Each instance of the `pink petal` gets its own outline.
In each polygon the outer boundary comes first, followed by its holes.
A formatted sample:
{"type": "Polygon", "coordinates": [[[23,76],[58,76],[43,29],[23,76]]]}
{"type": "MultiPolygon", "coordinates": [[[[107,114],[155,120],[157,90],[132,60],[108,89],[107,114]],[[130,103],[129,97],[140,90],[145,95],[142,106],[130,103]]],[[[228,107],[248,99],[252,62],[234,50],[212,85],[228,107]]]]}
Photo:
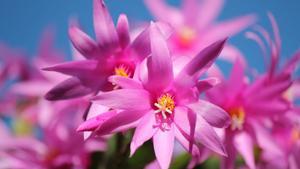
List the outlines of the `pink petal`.
{"type": "Polygon", "coordinates": [[[256,18],[254,15],[248,15],[246,16],[238,17],[238,18],[228,21],[223,22],[216,25],[212,28],[206,33],[205,37],[203,37],[203,41],[210,43],[215,41],[226,37],[231,36],[239,32],[255,22],[256,18]]]}
{"type": "Polygon", "coordinates": [[[164,39],[162,34],[158,28],[154,23],[151,23],[150,30],[150,41],[152,54],[150,58],[148,58],[148,64],[147,62],[148,72],[148,85],[153,89],[163,89],[165,88],[172,82],[173,78],[173,74],[171,57],[165,40],[164,39]]]}
{"type": "Polygon", "coordinates": [[[150,105],[150,97],[148,92],[144,90],[134,89],[119,89],[121,90],[116,90],[108,92],[102,93],[101,93],[93,98],[92,101],[98,104],[99,104],[112,108],[116,109],[137,110],[146,110],[151,108],[150,105]]]}
{"type": "Polygon", "coordinates": [[[117,112],[114,110],[112,111],[108,111],[96,116],[89,119],[81,124],[77,129],[77,131],[92,131],[99,127],[100,126],[107,120],[115,115],[116,115],[117,112]]]}
{"type": "Polygon", "coordinates": [[[199,71],[201,73],[207,70],[212,64],[220,53],[227,39],[223,39],[216,42],[205,48],[188,63],[187,63],[179,74],[176,78],[176,84],[182,87],[188,85],[193,85],[194,82],[192,80],[194,79],[191,77],[198,75],[199,71]]]}
{"type": "Polygon", "coordinates": [[[74,61],[58,64],[50,67],[44,68],[43,69],[43,70],[50,71],[54,71],[62,73],[68,75],[81,77],[80,76],[90,75],[96,69],[98,65],[97,61],[91,60],[81,60],[79,61],[74,61]]]}
{"type": "Polygon", "coordinates": [[[159,130],[154,134],[153,139],[153,144],[156,157],[161,169],[168,169],[171,162],[174,145],[174,134],[174,127],[172,124],[171,127],[169,130],[165,131],[159,130]]]}
{"type": "Polygon", "coordinates": [[[156,124],[154,112],[148,112],[147,114],[143,116],[136,129],[133,137],[131,143],[130,147],[131,151],[130,152],[130,156],[132,156],[138,148],[144,144],[144,142],[145,142],[152,138],[153,134],[154,135],[158,128],[153,126],[156,124]]]}
{"type": "Polygon", "coordinates": [[[230,118],[227,112],[224,111],[224,110],[217,106],[206,101],[202,100],[198,100],[198,101],[187,106],[190,108],[199,115],[203,117],[209,124],[215,127],[221,128],[226,127],[230,124],[230,118]]]}
{"type": "Polygon", "coordinates": [[[107,9],[103,0],[94,0],[94,9],[93,13],[94,21],[94,28],[96,36],[100,46],[104,49],[107,50],[108,53],[117,48],[119,43],[118,40],[118,36],[112,19],[107,9]]]}
{"type": "MultiPolygon", "coordinates": [[[[198,29],[200,29],[207,28],[208,26],[213,24],[214,21],[219,14],[223,6],[224,0],[202,0],[198,7],[197,13],[192,13],[197,17],[197,21],[198,29]]],[[[193,12],[191,11],[190,11],[191,13],[193,12]]]]}
{"type": "Polygon", "coordinates": [[[156,19],[164,22],[172,24],[173,26],[177,26],[183,23],[183,18],[179,10],[170,6],[167,4],[166,4],[165,0],[145,0],[146,5],[154,17],[156,17],[156,19]]]}
{"type": "Polygon", "coordinates": [[[198,145],[200,143],[202,144],[213,151],[223,156],[227,156],[227,153],[222,142],[218,136],[215,131],[201,116],[197,116],[197,120],[195,132],[195,141],[198,145]]]}
{"type": "Polygon", "coordinates": [[[138,81],[134,80],[135,79],[119,76],[110,76],[109,79],[110,82],[124,89],[141,89],[143,88],[142,84],[138,81]]]}
{"type": "Polygon", "coordinates": [[[99,135],[105,135],[117,132],[124,131],[131,128],[137,124],[138,124],[140,119],[145,115],[145,111],[144,111],[138,110],[140,111],[122,111],[118,113],[114,116],[108,119],[96,130],[96,134],[99,135]]]}
{"type": "Polygon", "coordinates": [[[49,100],[60,100],[73,98],[83,96],[89,94],[93,91],[90,87],[82,85],[81,81],[77,78],[70,78],[60,83],[50,90],[45,96],[46,99],[49,100]]]}
{"type": "Polygon", "coordinates": [[[129,27],[129,25],[127,17],[125,14],[121,14],[118,19],[117,26],[117,31],[119,39],[120,45],[123,49],[127,47],[130,42],[129,27]]]}
{"type": "Polygon", "coordinates": [[[225,144],[226,149],[228,152],[228,157],[223,157],[221,163],[221,167],[219,168],[224,169],[232,169],[234,168],[237,154],[237,152],[234,145],[233,144],[234,132],[233,134],[230,130],[229,132],[226,132],[224,146],[225,144]]]}
{"type": "Polygon", "coordinates": [[[187,152],[189,152],[194,156],[200,156],[200,151],[198,147],[194,144],[191,146],[193,146],[191,150],[193,151],[190,151],[190,141],[186,139],[186,138],[180,130],[179,128],[178,130],[176,126],[175,128],[175,134],[176,140],[180,141],[179,142],[187,152]]]}
{"type": "Polygon", "coordinates": [[[228,89],[230,92],[230,98],[235,98],[241,91],[245,84],[245,79],[244,81],[245,76],[244,71],[245,71],[245,67],[243,66],[242,61],[238,58],[234,61],[233,68],[232,67],[231,73],[229,77],[228,83],[232,84],[230,85],[228,85],[228,89]]]}
{"type": "Polygon", "coordinates": [[[251,137],[248,133],[244,132],[240,132],[234,136],[234,143],[235,147],[237,150],[243,157],[246,163],[250,169],[255,169],[254,154],[253,150],[254,146],[254,145],[253,141],[251,137]]]}
{"type": "Polygon", "coordinates": [[[199,80],[196,85],[197,88],[200,93],[201,93],[207,90],[212,88],[221,82],[219,80],[218,78],[210,77],[212,78],[208,78],[203,80],[199,80]]]}
{"type": "Polygon", "coordinates": [[[97,50],[97,45],[95,41],[92,39],[90,37],[77,27],[73,26],[72,25],[69,29],[69,36],[71,41],[74,46],[82,55],[88,59],[94,57],[95,57],[95,53],[98,49],[97,50]]]}

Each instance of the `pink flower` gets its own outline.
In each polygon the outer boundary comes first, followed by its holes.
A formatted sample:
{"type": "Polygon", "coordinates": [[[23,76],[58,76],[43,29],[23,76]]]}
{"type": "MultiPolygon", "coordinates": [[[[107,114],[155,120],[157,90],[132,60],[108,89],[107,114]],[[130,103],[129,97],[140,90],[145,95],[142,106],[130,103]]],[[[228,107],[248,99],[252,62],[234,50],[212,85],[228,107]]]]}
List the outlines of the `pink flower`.
{"type": "MultiPolygon", "coordinates": [[[[165,0],[145,0],[146,5],[147,5],[151,12],[157,20],[169,23],[175,28],[175,32],[171,39],[171,47],[178,55],[182,54],[186,54],[191,57],[195,55],[199,51],[210,44],[220,39],[231,36],[239,32],[247,27],[252,24],[255,20],[255,15],[249,15],[241,17],[238,17],[229,21],[218,23],[215,21],[221,10],[224,2],[224,0],[182,0],[182,6],[180,10],[167,4],[165,0]]],[[[226,45],[224,49],[229,52],[233,50],[231,46],[226,45]]]]}
{"type": "Polygon", "coordinates": [[[222,49],[225,40],[218,41],[206,48],[201,52],[181,70],[178,74],[174,74],[171,58],[166,42],[157,26],[152,22],[149,33],[152,54],[144,61],[146,68],[142,68],[139,77],[135,79],[131,79],[118,76],[111,76],[109,80],[122,88],[117,90],[101,93],[94,97],[93,101],[98,104],[111,108],[111,111],[99,115],[83,123],[78,129],[78,131],[94,131],[94,134],[100,135],[104,135],[134,127],[136,128],[131,144],[131,155],[146,141],[152,138],[156,157],[159,164],[162,169],[168,168],[170,163],[173,150],[174,140],[178,140],[184,148],[194,154],[199,154],[198,146],[202,144],[214,151],[222,155],[226,155],[226,152],[222,144],[212,126],[221,128],[227,126],[229,117],[223,110],[212,104],[203,100],[198,100],[200,92],[216,84],[216,80],[212,79],[202,80],[198,81],[199,76],[211,65],[222,49]],[[106,120],[107,113],[112,113],[115,115],[106,120]]]}
{"type": "MultiPolygon", "coordinates": [[[[225,130],[224,143],[228,151],[228,158],[223,158],[222,168],[230,169],[234,167],[234,162],[238,153],[242,155],[248,167],[251,169],[255,169],[254,154],[254,145],[258,145],[262,150],[277,156],[282,154],[282,152],[274,141],[270,132],[265,124],[265,122],[285,114],[290,108],[290,103],[283,98],[284,92],[290,87],[293,82],[291,77],[292,71],[295,66],[295,62],[289,62],[282,70],[278,70],[277,68],[280,50],[280,40],[277,26],[274,19],[270,15],[275,35],[275,42],[268,38],[270,37],[263,28],[259,27],[259,30],[269,43],[272,50],[271,53],[271,61],[265,74],[256,77],[254,81],[249,84],[249,80],[244,74],[245,68],[239,59],[236,60],[234,64],[229,78],[225,80],[221,73],[216,71],[211,71],[211,75],[215,76],[219,75],[219,79],[223,79],[221,84],[206,92],[208,100],[221,107],[227,111],[231,117],[231,127],[225,130]]],[[[247,35],[258,42],[261,42],[257,35],[252,33],[247,35]]],[[[298,57],[293,57],[294,61],[298,57]]]]}

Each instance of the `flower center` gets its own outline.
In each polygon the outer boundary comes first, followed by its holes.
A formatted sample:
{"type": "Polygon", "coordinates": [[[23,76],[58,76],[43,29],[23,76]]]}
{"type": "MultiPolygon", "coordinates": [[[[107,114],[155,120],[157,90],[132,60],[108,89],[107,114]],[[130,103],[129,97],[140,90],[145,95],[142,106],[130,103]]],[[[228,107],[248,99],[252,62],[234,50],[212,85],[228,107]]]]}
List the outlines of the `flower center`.
{"type": "Polygon", "coordinates": [[[160,113],[162,115],[163,119],[167,119],[168,116],[172,114],[175,107],[175,104],[173,96],[168,93],[162,95],[158,98],[156,103],[154,103],[154,106],[158,109],[156,110],[155,111],[156,114],[160,113]]]}
{"type": "Polygon", "coordinates": [[[129,68],[125,67],[127,66],[121,65],[119,66],[114,69],[115,73],[115,75],[125,77],[130,77],[131,75],[130,70],[129,72],[129,68]]]}
{"type": "Polygon", "coordinates": [[[235,129],[241,130],[243,129],[243,125],[245,121],[245,113],[242,107],[238,107],[240,108],[234,108],[229,110],[229,111],[231,118],[232,122],[231,123],[231,129],[233,130],[237,130],[235,129]]]}
{"type": "Polygon", "coordinates": [[[179,44],[183,47],[190,47],[195,40],[196,38],[197,33],[196,32],[193,28],[188,27],[184,27],[178,34],[178,38],[179,44]]]}

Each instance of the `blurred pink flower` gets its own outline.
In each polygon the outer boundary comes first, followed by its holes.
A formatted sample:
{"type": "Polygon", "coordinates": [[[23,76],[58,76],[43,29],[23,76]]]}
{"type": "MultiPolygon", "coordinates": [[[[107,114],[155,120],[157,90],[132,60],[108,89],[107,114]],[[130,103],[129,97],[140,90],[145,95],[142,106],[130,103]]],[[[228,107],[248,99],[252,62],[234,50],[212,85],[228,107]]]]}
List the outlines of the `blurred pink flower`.
{"type": "MultiPolygon", "coordinates": [[[[224,0],[182,0],[182,5],[181,9],[178,9],[167,4],[166,5],[166,0],[145,0],[146,5],[157,20],[169,23],[174,27],[175,31],[173,35],[170,40],[170,44],[172,51],[176,51],[176,55],[187,55],[190,57],[195,55],[199,51],[210,44],[218,40],[228,37],[232,36],[241,31],[250,25],[254,23],[255,19],[255,15],[249,15],[235,18],[231,20],[223,22],[217,23],[216,20],[223,6],[224,0]]],[[[232,46],[225,45],[224,50],[232,51],[233,50],[232,46]]]]}
{"type": "Polygon", "coordinates": [[[222,155],[226,156],[226,152],[222,144],[212,126],[222,128],[227,126],[229,117],[222,109],[210,103],[203,100],[198,100],[200,92],[215,85],[217,81],[214,79],[198,80],[199,76],[211,65],[221,51],[226,40],[217,41],[202,51],[177,74],[174,74],[170,53],[165,40],[158,27],[152,22],[149,33],[152,54],[144,61],[146,68],[140,68],[139,79],[130,79],[125,77],[115,76],[110,76],[110,81],[116,84],[122,88],[114,91],[101,93],[94,97],[93,101],[98,104],[112,108],[112,110],[90,119],[79,126],[78,131],[93,131],[97,135],[105,135],[113,132],[122,131],[133,127],[137,127],[131,143],[131,155],[146,141],[152,138],[156,157],[159,164],[162,169],[168,168],[171,161],[175,137],[185,149],[193,154],[199,154],[198,146],[202,144],[214,151],[222,155]],[[113,117],[107,118],[107,114],[113,114],[113,117]]]}

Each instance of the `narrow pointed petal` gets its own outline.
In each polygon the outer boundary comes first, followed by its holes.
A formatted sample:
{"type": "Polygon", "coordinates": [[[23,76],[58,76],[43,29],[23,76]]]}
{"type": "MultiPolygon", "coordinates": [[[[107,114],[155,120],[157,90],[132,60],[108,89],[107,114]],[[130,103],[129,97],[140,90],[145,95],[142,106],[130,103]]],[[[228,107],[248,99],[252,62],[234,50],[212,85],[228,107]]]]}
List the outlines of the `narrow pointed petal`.
{"type": "Polygon", "coordinates": [[[114,110],[112,111],[108,111],[96,116],[89,119],[81,124],[77,129],[78,132],[87,131],[92,131],[96,129],[100,126],[107,120],[115,115],[116,115],[117,112],[114,110]]]}
{"type": "Polygon", "coordinates": [[[58,100],[69,99],[83,96],[89,94],[94,90],[86,86],[82,85],[81,81],[77,78],[70,78],[62,82],[50,90],[45,96],[46,99],[49,100],[58,100]]]}
{"type": "Polygon", "coordinates": [[[106,106],[112,108],[116,109],[135,110],[147,110],[151,108],[150,105],[150,97],[148,92],[144,90],[134,89],[119,89],[121,90],[116,90],[108,92],[102,93],[101,93],[93,98],[92,101],[98,104],[106,106]]]}
{"type": "Polygon", "coordinates": [[[180,87],[188,87],[194,84],[196,82],[193,82],[194,78],[193,76],[195,76],[207,70],[213,63],[222,50],[225,43],[227,39],[223,39],[216,42],[210,45],[204,49],[197,55],[188,63],[186,64],[182,70],[178,75],[176,78],[176,84],[180,87]],[[181,80],[184,79],[186,80],[181,80]]]}
{"type": "Polygon", "coordinates": [[[168,47],[166,42],[164,39],[162,34],[158,28],[154,23],[151,23],[150,30],[150,40],[152,55],[148,59],[147,67],[148,67],[148,86],[154,89],[163,89],[167,87],[172,81],[173,79],[173,75],[172,62],[168,47]]]}
{"type": "Polygon", "coordinates": [[[154,127],[155,123],[156,123],[155,118],[155,116],[153,112],[148,112],[147,114],[143,116],[136,129],[133,137],[131,142],[130,149],[130,156],[132,156],[138,148],[144,144],[144,142],[145,142],[152,138],[152,137],[158,129],[157,127],[154,127]]]}
{"type": "Polygon", "coordinates": [[[82,55],[83,56],[88,59],[95,57],[95,54],[98,49],[97,50],[97,45],[95,41],[92,39],[90,37],[77,27],[75,26],[71,26],[69,29],[69,36],[71,41],[74,46],[82,55]]]}
{"type": "Polygon", "coordinates": [[[124,89],[141,89],[143,88],[142,84],[138,81],[134,80],[135,79],[119,76],[110,76],[109,79],[110,82],[124,89]]]}
{"type": "Polygon", "coordinates": [[[93,19],[94,17],[94,28],[97,40],[99,44],[103,49],[107,50],[108,53],[117,48],[119,44],[118,40],[118,36],[112,19],[109,13],[103,0],[93,0],[94,4],[93,19]]]}
{"type": "Polygon", "coordinates": [[[234,136],[234,144],[237,150],[243,157],[247,165],[250,169],[255,169],[254,154],[253,150],[254,146],[254,145],[253,141],[251,137],[248,133],[244,132],[241,132],[234,136]]]}
{"type": "Polygon", "coordinates": [[[135,126],[135,124],[138,124],[140,119],[145,115],[145,111],[140,111],[140,110],[138,111],[122,111],[118,113],[114,116],[108,119],[96,130],[96,134],[99,135],[105,135],[117,132],[124,131],[131,128],[135,126]]]}
{"type": "Polygon", "coordinates": [[[226,127],[230,124],[230,118],[227,112],[224,111],[224,110],[217,106],[206,101],[202,100],[198,100],[198,101],[187,106],[190,108],[195,112],[202,117],[211,125],[215,127],[221,128],[226,127]]]}
{"type": "Polygon", "coordinates": [[[200,93],[201,93],[212,88],[221,82],[220,81],[218,78],[210,77],[212,78],[208,78],[203,80],[199,80],[196,85],[197,88],[200,93]]]}
{"type": "Polygon", "coordinates": [[[223,157],[221,163],[221,167],[219,168],[224,169],[234,169],[235,165],[236,155],[237,157],[237,152],[233,143],[234,134],[231,132],[227,132],[225,135],[225,139],[224,144],[226,148],[226,149],[228,152],[228,157],[223,157]]]}
{"type": "Polygon", "coordinates": [[[53,71],[62,73],[68,75],[75,76],[79,76],[77,77],[89,75],[96,69],[98,64],[97,61],[91,60],[82,60],[78,61],[74,61],[58,64],[50,67],[44,68],[42,69],[48,71],[53,71]]]}
{"type": "Polygon", "coordinates": [[[242,61],[238,58],[237,58],[233,65],[230,76],[228,82],[232,84],[231,86],[230,84],[228,89],[230,92],[230,97],[234,98],[241,91],[245,84],[244,78],[245,78],[244,72],[245,68],[242,63],[242,61]]]}
{"type": "Polygon", "coordinates": [[[172,125],[170,129],[171,130],[165,131],[159,130],[154,134],[153,139],[153,144],[156,157],[161,169],[168,169],[171,162],[175,139],[174,132],[174,126],[172,125]]]}
{"type": "Polygon", "coordinates": [[[117,31],[119,39],[120,45],[123,49],[127,47],[130,42],[129,27],[129,25],[127,17],[125,14],[121,14],[118,19],[117,26],[117,31]]]}

